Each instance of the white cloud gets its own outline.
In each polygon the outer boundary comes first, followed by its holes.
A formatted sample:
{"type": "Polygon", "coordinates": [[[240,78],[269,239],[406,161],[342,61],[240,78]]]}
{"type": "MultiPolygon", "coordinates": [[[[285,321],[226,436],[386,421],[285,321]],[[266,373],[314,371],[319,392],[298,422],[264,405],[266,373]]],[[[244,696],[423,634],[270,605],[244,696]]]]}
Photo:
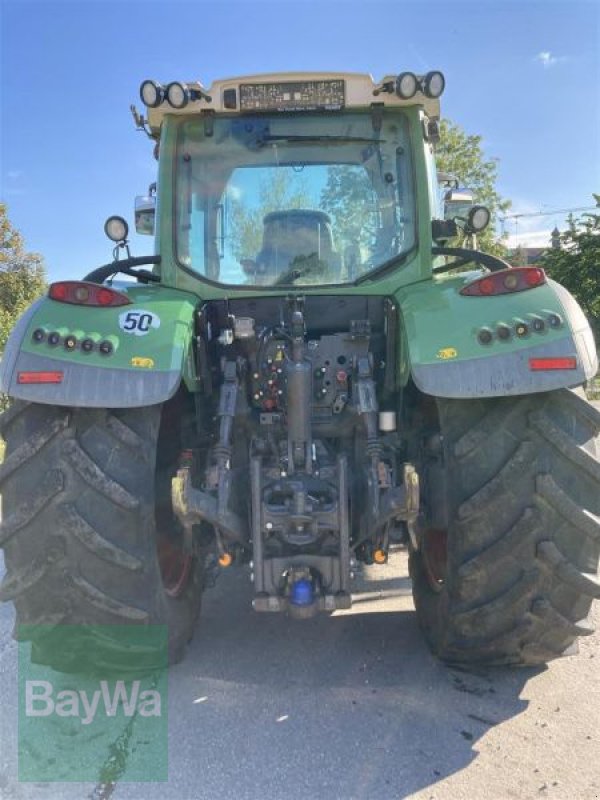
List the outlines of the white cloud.
{"type": "Polygon", "coordinates": [[[559,63],[564,63],[568,59],[564,56],[557,56],[549,51],[541,51],[535,56],[534,60],[542,65],[546,69],[547,69],[559,63]]]}

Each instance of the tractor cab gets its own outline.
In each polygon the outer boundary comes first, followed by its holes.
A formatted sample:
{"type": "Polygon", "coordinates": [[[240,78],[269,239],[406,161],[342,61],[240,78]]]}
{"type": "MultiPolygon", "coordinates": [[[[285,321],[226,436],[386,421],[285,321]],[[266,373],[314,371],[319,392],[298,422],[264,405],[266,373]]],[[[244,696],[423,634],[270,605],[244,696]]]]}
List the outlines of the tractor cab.
{"type": "Polygon", "coordinates": [[[147,108],[147,120],[136,114],[137,123],[158,143],[160,154],[160,231],[164,279],[181,284],[182,274],[229,287],[340,286],[375,277],[390,266],[409,262],[419,242],[419,202],[423,232],[429,237],[430,201],[427,191],[418,196],[415,177],[435,136],[444,81],[441,73],[433,72],[421,77],[408,72],[375,83],[370,76],[350,73],[264,76],[217,81],[207,90],[199,83],[163,85],[144,80],[139,94],[147,108]],[[174,256],[166,262],[165,251],[174,256]]]}

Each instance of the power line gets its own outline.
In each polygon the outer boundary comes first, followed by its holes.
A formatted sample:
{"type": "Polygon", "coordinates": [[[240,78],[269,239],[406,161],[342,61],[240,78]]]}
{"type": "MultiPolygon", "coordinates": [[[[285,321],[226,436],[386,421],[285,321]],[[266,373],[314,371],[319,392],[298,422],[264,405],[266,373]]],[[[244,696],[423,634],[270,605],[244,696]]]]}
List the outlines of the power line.
{"type": "Polygon", "coordinates": [[[564,213],[571,213],[583,211],[593,210],[598,208],[598,205],[595,206],[579,207],[574,208],[560,209],[544,212],[525,212],[506,215],[498,219],[502,222],[511,219],[517,219],[525,217],[554,216],[553,215],[564,213]]]}

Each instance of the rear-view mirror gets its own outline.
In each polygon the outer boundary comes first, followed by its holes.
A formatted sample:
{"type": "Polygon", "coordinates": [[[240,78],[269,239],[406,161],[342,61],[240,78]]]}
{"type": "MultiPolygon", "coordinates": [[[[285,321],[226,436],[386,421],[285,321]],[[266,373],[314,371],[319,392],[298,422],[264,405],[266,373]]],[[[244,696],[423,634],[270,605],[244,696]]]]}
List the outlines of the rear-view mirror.
{"type": "Polygon", "coordinates": [[[148,235],[153,235],[155,227],[155,216],[156,200],[155,196],[139,196],[135,198],[135,226],[137,234],[148,235]]]}
{"type": "Polygon", "coordinates": [[[451,220],[457,218],[467,219],[470,210],[474,204],[474,194],[472,190],[464,188],[452,188],[444,196],[444,219],[451,220]]]}

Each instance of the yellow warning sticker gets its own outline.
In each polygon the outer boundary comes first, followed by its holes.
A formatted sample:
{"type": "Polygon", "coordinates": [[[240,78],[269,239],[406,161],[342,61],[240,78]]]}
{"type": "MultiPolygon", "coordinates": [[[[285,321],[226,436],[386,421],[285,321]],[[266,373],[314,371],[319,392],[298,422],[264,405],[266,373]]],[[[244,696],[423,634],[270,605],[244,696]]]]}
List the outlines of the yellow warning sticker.
{"type": "Polygon", "coordinates": [[[458,354],[456,349],[451,347],[447,347],[449,348],[444,348],[439,350],[437,354],[437,358],[443,360],[448,360],[456,358],[458,354]]]}
{"type": "Polygon", "coordinates": [[[148,357],[131,357],[131,366],[135,367],[144,368],[152,368],[156,365],[153,359],[148,357]]]}

